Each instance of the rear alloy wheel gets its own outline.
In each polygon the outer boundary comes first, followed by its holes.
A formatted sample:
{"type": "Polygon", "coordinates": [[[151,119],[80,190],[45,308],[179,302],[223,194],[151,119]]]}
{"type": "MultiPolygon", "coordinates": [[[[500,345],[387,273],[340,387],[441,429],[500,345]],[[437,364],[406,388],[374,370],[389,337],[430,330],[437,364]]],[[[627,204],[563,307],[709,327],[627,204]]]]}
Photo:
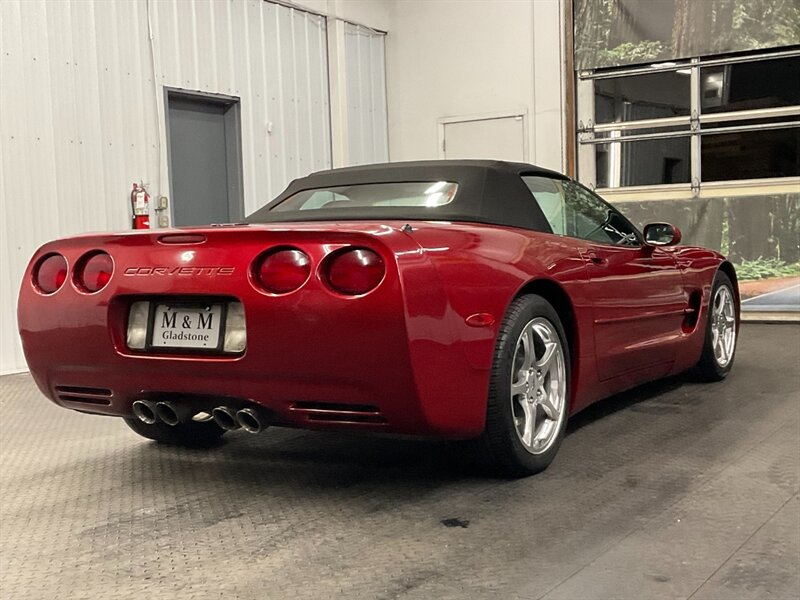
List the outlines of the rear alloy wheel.
{"type": "Polygon", "coordinates": [[[484,438],[495,467],[504,474],[514,476],[530,475],[546,468],[555,457],[563,437],[567,420],[570,381],[569,352],[563,327],[557,313],[549,303],[539,296],[530,295],[519,298],[513,302],[499,332],[491,381],[484,438]]]}
{"type": "Polygon", "coordinates": [[[212,420],[202,422],[192,421],[181,423],[171,426],[159,421],[149,425],[136,418],[123,418],[127,425],[140,436],[153,440],[161,444],[195,448],[206,448],[216,445],[225,431],[212,420]]]}
{"type": "Polygon", "coordinates": [[[734,359],[738,334],[737,327],[737,314],[736,301],[730,278],[724,272],[719,271],[715,278],[709,310],[703,351],[697,367],[701,377],[707,381],[718,381],[724,379],[730,371],[734,359]]]}

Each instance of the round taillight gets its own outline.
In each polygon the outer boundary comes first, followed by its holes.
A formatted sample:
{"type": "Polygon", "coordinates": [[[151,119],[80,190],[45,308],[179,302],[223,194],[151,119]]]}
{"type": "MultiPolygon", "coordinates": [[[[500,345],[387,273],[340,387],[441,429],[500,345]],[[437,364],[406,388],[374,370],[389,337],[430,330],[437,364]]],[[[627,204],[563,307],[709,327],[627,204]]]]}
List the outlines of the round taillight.
{"type": "Polygon", "coordinates": [[[367,293],[376,287],[384,277],[385,271],[384,262],[377,253],[369,249],[359,248],[355,249],[349,249],[330,256],[326,265],[325,276],[330,287],[337,292],[348,295],[359,295],[367,293]]]}
{"type": "Polygon", "coordinates": [[[300,288],[307,280],[311,271],[311,261],[305,253],[297,249],[285,248],[266,253],[255,265],[254,274],[259,284],[267,291],[274,294],[285,294],[300,288]]]}
{"type": "Polygon", "coordinates": [[[113,273],[113,262],[110,256],[104,252],[95,252],[86,255],[79,260],[76,266],[74,278],[75,284],[79,289],[85,292],[92,293],[96,292],[104,288],[110,280],[113,273]]]}
{"type": "Polygon", "coordinates": [[[51,254],[41,259],[34,269],[33,276],[33,282],[36,288],[41,292],[47,294],[53,293],[60,289],[67,277],[68,267],[66,260],[61,254],[51,254]]]}

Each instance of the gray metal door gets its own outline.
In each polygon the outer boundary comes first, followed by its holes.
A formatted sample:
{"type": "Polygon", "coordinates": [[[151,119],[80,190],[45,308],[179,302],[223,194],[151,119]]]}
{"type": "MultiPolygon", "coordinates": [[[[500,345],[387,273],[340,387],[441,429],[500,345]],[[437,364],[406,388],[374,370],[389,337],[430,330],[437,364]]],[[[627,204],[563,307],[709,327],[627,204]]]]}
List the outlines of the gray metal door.
{"type": "Polygon", "coordinates": [[[238,100],[188,96],[183,93],[170,92],[167,96],[168,104],[168,122],[173,226],[191,226],[240,221],[243,216],[243,201],[241,191],[241,169],[238,100]]]}

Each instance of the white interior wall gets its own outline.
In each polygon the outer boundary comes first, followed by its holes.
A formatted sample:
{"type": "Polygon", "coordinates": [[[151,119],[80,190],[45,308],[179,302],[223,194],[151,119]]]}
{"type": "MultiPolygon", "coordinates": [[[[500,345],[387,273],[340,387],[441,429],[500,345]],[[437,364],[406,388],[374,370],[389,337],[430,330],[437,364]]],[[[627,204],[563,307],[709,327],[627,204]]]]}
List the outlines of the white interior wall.
{"type": "Polygon", "coordinates": [[[439,156],[438,119],[450,117],[464,117],[521,111],[528,112],[528,161],[557,170],[564,170],[563,141],[564,114],[562,64],[563,8],[558,0],[400,0],[392,5],[390,28],[386,40],[390,153],[391,160],[435,159],[439,156]]]}
{"type": "MultiPolygon", "coordinates": [[[[169,182],[164,113],[164,86],[240,97],[241,101],[242,146],[245,210],[250,212],[281,191],[292,178],[332,165],[331,152],[326,17],[259,0],[125,1],[87,1],[3,0],[0,4],[0,228],[0,374],[26,368],[16,332],[16,298],[24,268],[36,248],[46,241],[88,231],[129,229],[129,194],[133,182],[145,181],[152,196],[168,194],[169,182]]],[[[358,19],[380,13],[378,4],[359,10],[359,3],[342,2],[344,12],[358,19]]]]}

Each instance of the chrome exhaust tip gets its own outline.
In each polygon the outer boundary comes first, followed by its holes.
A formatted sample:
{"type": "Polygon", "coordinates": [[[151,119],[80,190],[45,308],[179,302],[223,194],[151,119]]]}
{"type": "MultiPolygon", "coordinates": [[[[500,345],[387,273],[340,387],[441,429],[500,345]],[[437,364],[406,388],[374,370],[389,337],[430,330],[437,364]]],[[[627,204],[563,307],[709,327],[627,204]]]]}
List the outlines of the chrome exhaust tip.
{"type": "Polygon", "coordinates": [[[246,431],[250,433],[259,433],[269,427],[263,414],[260,410],[252,408],[244,408],[236,412],[236,419],[239,425],[246,431]]]}
{"type": "Polygon", "coordinates": [[[237,420],[236,410],[226,406],[220,406],[214,408],[212,411],[212,416],[215,423],[221,428],[226,431],[238,429],[241,426],[237,420]]]}
{"type": "Polygon", "coordinates": [[[136,400],[132,406],[133,414],[142,422],[148,425],[152,425],[156,423],[158,419],[158,415],[155,409],[154,403],[146,400],[136,400]]]}
{"type": "Polygon", "coordinates": [[[155,413],[158,418],[168,425],[173,426],[177,425],[181,420],[181,416],[177,408],[170,402],[166,402],[162,401],[155,404],[155,413]]]}

